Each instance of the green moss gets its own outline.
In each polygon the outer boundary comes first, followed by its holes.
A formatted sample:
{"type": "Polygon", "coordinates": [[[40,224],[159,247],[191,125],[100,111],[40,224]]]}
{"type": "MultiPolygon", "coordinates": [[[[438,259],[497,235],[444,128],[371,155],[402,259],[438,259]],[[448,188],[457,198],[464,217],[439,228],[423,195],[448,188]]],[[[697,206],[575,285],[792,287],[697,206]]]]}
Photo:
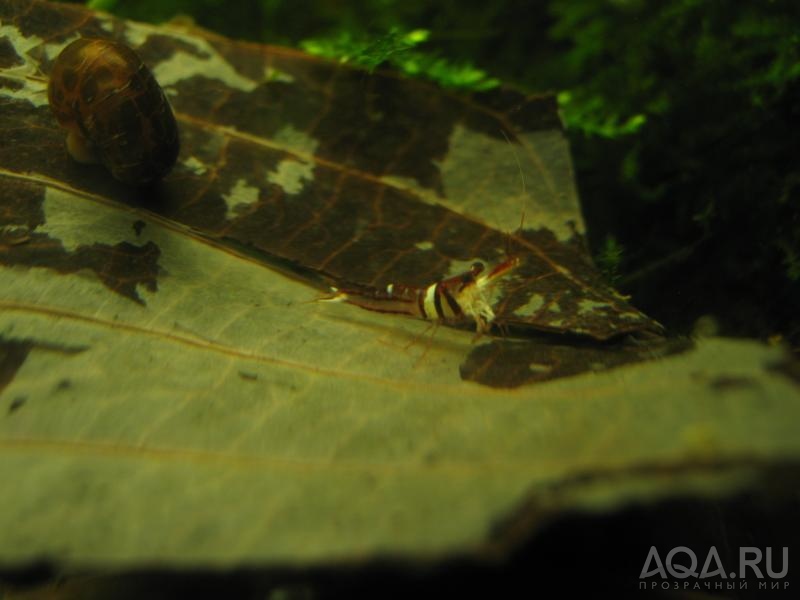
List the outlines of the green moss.
{"type": "Polygon", "coordinates": [[[442,86],[477,91],[485,91],[501,85],[499,79],[488,76],[486,72],[465,61],[455,62],[436,55],[419,52],[408,52],[395,58],[391,63],[409,76],[420,76],[436,82],[442,86]]]}
{"type": "Polygon", "coordinates": [[[437,55],[413,49],[428,40],[431,32],[422,28],[408,31],[393,27],[385,34],[373,37],[365,35],[357,35],[349,31],[340,31],[333,36],[303,40],[300,44],[303,49],[310,53],[365,67],[371,72],[380,65],[386,65],[394,67],[409,76],[425,78],[436,82],[443,86],[480,91],[490,89],[499,85],[499,80],[490,77],[483,71],[464,61],[457,63],[437,55]]]}
{"type": "Polygon", "coordinates": [[[601,271],[608,282],[612,285],[616,285],[621,277],[621,269],[624,253],[624,249],[619,243],[614,236],[608,234],[599,252],[595,257],[595,263],[601,271]]]}
{"type": "Polygon", "coordinates": [[[552,58],[562,69],[550,81],[563,90],[559,98],[576,159],[579,184],[588,194],[587,215],[595,256],[607,257],[609,235],[631,250],[624,267],[638,275],[628,290],[640,306],[673,326],[686,329],[700,312],[718,315],[726,332],[764,336],[776,331],[799,331],[795,306],[800,299],[798,252],[800,245],[800,195],[797,184],[800,169],[794,159],[800,152],[796,131],[800,110],[800,7],[794,2],[735,3],[696,0],[667,3],[551,0],[552,38],[563,45],[563,55],[552,58]],[[675,297],[666,303],[665,289],[675,297]]]}
{"type": "Polygon", "coordinates": [[[336,35],[327,37],[306,39],[300,42],[301,47],[308,52],[345,62],[351,62],[367,68],[372,71],[378,66],[396,57],[400,53],[410,49],[428,39],[430,32],[423,29],[404,31],[397,28],[393,28],[383,35],[374,37],[358,36],[350,31],[339,31],[336,35]]]}
{"type": "Polygon", "coordinates": [[[787,275],[791,281],[796,282],[800,281],[800,253],[794,248],[784,245],[782,247],[784,254],[784,264],[786,268],[787,275]]]}
{"type": "Polygon", "coordinates": [[[87,0],[86,4],[88,8],[94,10],[105,11],[109,12],[114,10],[118,4],[118,0],[87,0]]]}

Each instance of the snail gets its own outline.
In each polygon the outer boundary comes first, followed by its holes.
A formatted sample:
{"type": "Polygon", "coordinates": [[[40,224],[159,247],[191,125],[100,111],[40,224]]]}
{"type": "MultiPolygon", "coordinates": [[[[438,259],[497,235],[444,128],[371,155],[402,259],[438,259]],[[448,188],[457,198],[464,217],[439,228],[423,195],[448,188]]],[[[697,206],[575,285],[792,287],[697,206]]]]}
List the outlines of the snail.
{"type": "Polygon", "coordinates": [[[54,62],[48,87],[49,104],[59,124],[68,131],[66,143],[68,152],[76,161],[84,163],[102,163],[118,181],[133,185],[145,185],[167,174],[176,161],[179,150],[178,128],[170,105],[163,91],[148,68],[131,48],[121,43],[103,39],[80,38],[65,47],[54,62]]]}

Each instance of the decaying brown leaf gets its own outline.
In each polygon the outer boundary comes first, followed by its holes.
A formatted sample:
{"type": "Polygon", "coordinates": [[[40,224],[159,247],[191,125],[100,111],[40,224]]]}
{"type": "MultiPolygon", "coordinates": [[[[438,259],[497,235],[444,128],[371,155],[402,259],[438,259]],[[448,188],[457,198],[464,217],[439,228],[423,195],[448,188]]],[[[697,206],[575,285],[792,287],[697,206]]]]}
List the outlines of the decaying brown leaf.
{"type": "MultiPolygon", "coordinates": [[[[150,30],[69,7],[36,2],[13,2],[5,4],[3,22],[33,44],[22,53],[13,45],[6,46],[0,63],[6,65],[0,127],[7,142],[0,151],[4,229],[42,224],[42,205],[47,188],[68,190],[90,200],[139,207],[231,251],[244,254],[270,268],[289,269],[317,287],[363,285],[381,288],[393,282],[422,287],[465,270],[474,260],[496,265],[510,255],[521,257],[521,266],[499,284],[495,301],[502,332],[546,331],[606,340],[631,333],[659,331],[659,326],[605,285],[588,257],[566,144],[553,96],[526,96],[507,89],[469,96],[456,95],[389,74],[371,75],[289,50],[231,41],[202,31],[150,30]],[[180,123],[182,149],[178,167],[162,182],[147,189],[130,189],[114,182],[101,168],[74,164],[63,151],[63,136],[48,108],[43,87],[57,51],[77,37],[111,37],[134,45],[168,93],[180,123]],[[518,229],[523,213],[525,229],[518,229]]],[[[7,247],[0,257],[2,264],[47,266],[61,273],[91,268],[110,290],[141,302],[136,285],[157,291],[159,248],[151,242],[144,246],[92,244],[67,249],[50,234],[34,232],[29,244],[7,247]]],[[[488,381],[508,386],[503,360],[490,360],[488,381]]],[[[587,369],[589,362],[577,346],[569,357],[568,373],[587,369]]]]}

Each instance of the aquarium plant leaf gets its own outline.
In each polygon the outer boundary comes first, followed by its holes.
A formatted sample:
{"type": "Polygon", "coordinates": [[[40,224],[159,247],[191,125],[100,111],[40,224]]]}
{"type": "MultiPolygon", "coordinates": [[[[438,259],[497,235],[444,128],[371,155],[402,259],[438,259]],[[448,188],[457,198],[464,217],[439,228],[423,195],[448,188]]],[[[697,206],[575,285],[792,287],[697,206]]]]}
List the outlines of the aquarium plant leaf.
{"type": "Polygon", "coordinates": [[[797,461],[797,384],[772,366],[786,360],[779,348],[711,339],[680,355],[681,344],[642,342],[660,327],[605,284],[587,256],[569,157],[553,99],[501,89],[465,97],[386,73],[367,73],[288,49],[235,42],[201,30],[126,22],[78,7],[27,0],[0,0],[0,426],[0,478],[14,489],[0,495],[0,563],[19,567],[46,558],[65,569],[137,569],[153,565],[303,567],[392,557],[423,560],[503,547],[572,509],[604,510],[677,492],[718,494],[765,481],[774,465],[797,461]],[[178,116],[182,145],[178,165],[164,180],[146,189],[118,184],[103,168],[72,162],[46,100],[47,76],[60,49],[79,36],[115,38],[136,47],[165,90],[178,116]],[[491,265],[516,256],[522,264],[496,289],[497,330],[475,341],[471,330],[443,327],[429,333],[427,322],[317,300],[335,286],[427,285],[481,260],[491,265]]]}

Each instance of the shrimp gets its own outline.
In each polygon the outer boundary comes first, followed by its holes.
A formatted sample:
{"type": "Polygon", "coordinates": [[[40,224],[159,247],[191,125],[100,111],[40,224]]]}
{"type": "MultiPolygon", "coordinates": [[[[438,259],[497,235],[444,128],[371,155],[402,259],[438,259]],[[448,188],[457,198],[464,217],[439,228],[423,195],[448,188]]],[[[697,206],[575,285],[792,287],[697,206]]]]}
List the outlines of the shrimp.
{"type": "Polygon", "coordinates": [[[456,324],[471,321],[475,322],[478,335],[488,333],[496,316],[490,302],[490,291],[493,284],[520,264],[519,257],[511,257],[488,271],[482,262],[474,262],[468,271],[423,287],[392,283],[384,289],[365,287],[341,288],[331,288],[332,296],[320,300],[334,302],[345,302],[376,312],[408,315],[437,323],[456,324]]]}
{"type": "MultiPolygon", "coordinates": [[[[423,287],[392,283],[382,289],[365,286],[343,288],[331,287],[331,295],[319,300],[331,302],[345,302],[376,312],[408,315],[438,324],[457,324],[471,321],[475,323],[478,337],[489,332],[496,317],[490,302],[491,289],[498,279],[506,275],[521,264],[521,258],[512,256],[488,271],[482,262],[474,262],[468,271],[423,287]]],[[[521,164],[515,152],[514,156],[520,173],[523,197],[526,196],[526,184],[521,164]]],[[[523,209],[519,229],[522,230],[525,214],[523,209]]],[[[501,129],[504,138],[511,145],[508,134],[501,129]]]]}

